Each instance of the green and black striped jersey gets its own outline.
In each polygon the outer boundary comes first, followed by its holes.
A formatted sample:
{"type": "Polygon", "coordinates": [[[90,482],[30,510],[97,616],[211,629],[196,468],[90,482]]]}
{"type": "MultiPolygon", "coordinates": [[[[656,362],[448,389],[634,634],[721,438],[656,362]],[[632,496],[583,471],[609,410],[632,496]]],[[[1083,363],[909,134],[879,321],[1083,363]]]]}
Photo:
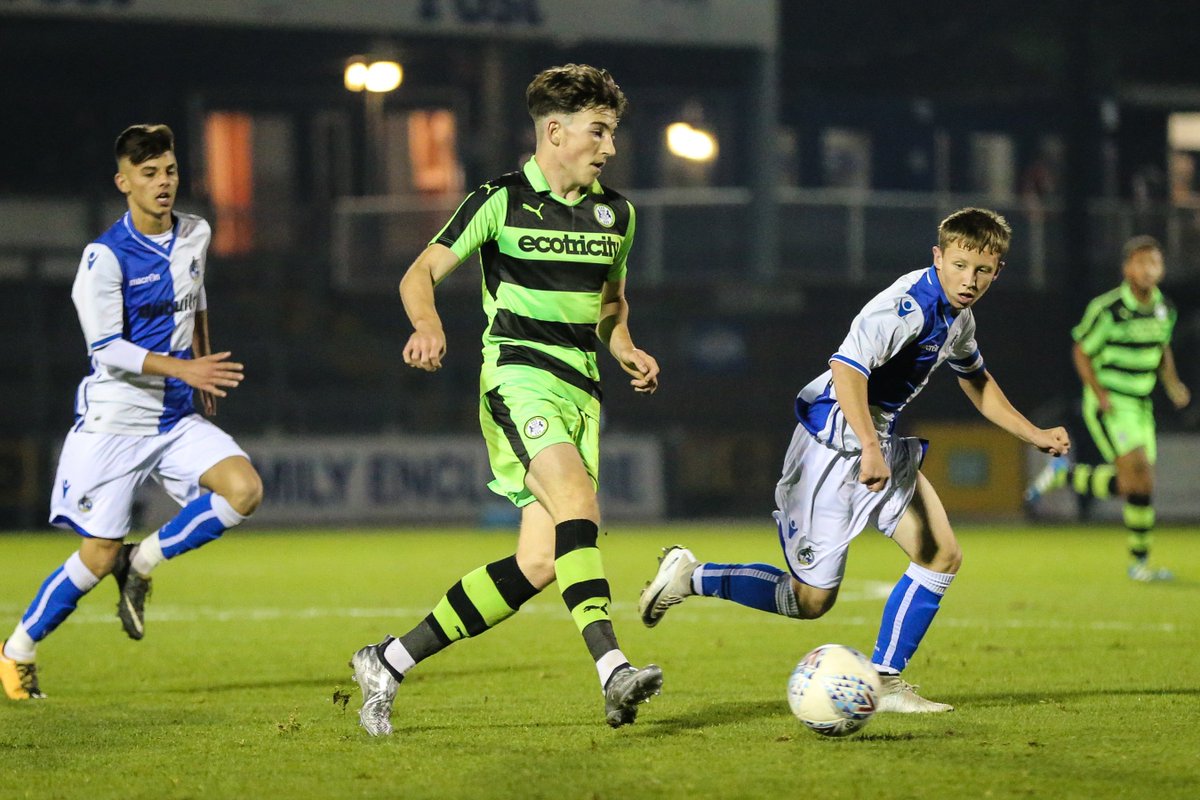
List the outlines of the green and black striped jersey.
{"type": "Polygon", "coordinates": [[[1157,382],[1157,370],[1162,360],[1164,349],[1169,345],[1177,316],[1176,309],[1156,287],[1147,305],[1140,305],[1126,282],[1090,302],[1081,321],[1072,331],[1072,337],[1091,360],[1099,384],[1109,391],[1121,395],[1139,398],[1148,398],[1157,382]]]}
{"type": "Polygon", "coordinates": [[[518,365],[542,370],[581,393],[576,397],[581,406],[598,405],[601,395],[596,357],[602,292],[605,282],[623,279],[635,226],[634,206],[619,194],[594,183],[579,199],[571,202],[553,193],[533,157],[521,169],[487,182],[466,197],[447,224],[431,242],[448,246],[462,261],[478,250],[482,269],[483,303],[488,323],[483,335],[482,393],[500,384],[507,366],[518,365]]]}

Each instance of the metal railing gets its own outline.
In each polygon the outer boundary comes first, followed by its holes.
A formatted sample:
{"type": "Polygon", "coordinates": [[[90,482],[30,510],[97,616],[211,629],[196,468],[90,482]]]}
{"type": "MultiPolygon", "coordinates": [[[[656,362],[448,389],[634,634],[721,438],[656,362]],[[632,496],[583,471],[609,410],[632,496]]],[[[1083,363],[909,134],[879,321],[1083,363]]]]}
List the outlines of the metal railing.
{"type": "MultiPolygon", "coordinates": [[[[652,286],[675,282],[721,282],[780,279],[807,284],[865,285],[930,262],[938,223],[953,210],[970,205],[990,207],[1005,215],[1015,231],[1006,282],[1038,289],[1050,289],[1062,285],[1060,266],[1068,256],[1063,203],[939,193],[789,188],[778,189],[775,208],[780,254],[774,264],[750,264],[746,242],[752,214],[761,213],[750,190],[742,188],[637,190],[628,192],[637,209],[636,241],[631,262],[639,283],[652,286]]],[[[332,226],[332,264],[335,286],[348,291],[394,287],[409,263],[451,216],[460,197],[381,196],[342,198],[335,203],[332,226]]],[[[1091,237],[1088,259],[1097,268],[1096,287],[1115,281],[1121,244],[1130,236],[1147,232],[1163,241],[1171,277],[1200,274],[1200,204],[1141,206],[1118,200],[1096,200],[1089,205],[1091,237]]]]}

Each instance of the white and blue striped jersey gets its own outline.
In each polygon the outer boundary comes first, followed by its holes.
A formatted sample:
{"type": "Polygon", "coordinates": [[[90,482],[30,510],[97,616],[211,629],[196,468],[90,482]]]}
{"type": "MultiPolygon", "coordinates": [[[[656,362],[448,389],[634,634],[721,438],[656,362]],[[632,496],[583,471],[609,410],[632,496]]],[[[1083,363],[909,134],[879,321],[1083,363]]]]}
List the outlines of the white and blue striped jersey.
{"type": "MultiPolygon", "coordinates": [[[[979,373],[986,367],[975,340],[975,324],[970,308],[955,312],[942,288],[935,267],[907,273],[868,302],[852,322],[849,333],[829,361],[843,363],[861,372],[868,380],[868,403],[875,428],[884,442],[892,435],[899,414],[922,390],[934,369],[947,359],[955,371],[965,377],[979,373]]],[[[801,389],[795,404],[798,420],[813,437],[836,449],[850,452],[861,451],[861,446],[838,404],[830,369],[801,389]]]]}
{"type": "Polygon", "coordinates": [[[101,364],[94,354],[120,337],[155,353],[191,359],[195,312],[207,308],[203,286],[207,248],[212,234],[208,222],[197,216],[177,212],[171,235],[152,238],[136,230],[128,212],[108,230],[85,248],[71,292],[87,345],[91,369],[76,391],[74,431],[148,435],[169,431],[180,419],[194,412],[192,388],[179,379],[130,372],[101,364]]]}

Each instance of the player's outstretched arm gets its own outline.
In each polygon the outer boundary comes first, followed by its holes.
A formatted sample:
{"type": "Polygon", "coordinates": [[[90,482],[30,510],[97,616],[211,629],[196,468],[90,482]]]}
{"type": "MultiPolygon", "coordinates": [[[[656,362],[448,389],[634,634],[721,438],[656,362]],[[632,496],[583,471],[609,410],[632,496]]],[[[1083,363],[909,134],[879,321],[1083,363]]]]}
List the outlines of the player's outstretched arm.
{"type": "Polygon", "coordinates": [[[225,389],[237,387],[244,379],[244,364],[229,361],[232,352],[227,351],[190,359],[182,359],[150,352],[146,354],[141,370],[142,374],[157,375],[177,378],[193,388],[223,398],[227,396],[225,389]]]}
{"type": "Polygon", "coordinates": [[[630,384],[637,393],[653,394],[658,386],[659,365],[653,357],[633,344],[628,325],[629,307],[624,294],[625,282],[623,278],[617,281],[606,282],[602,293],[600,319],[596,329],[597,335],[606,346],[623,370],[632,377],[630,384]]]}
{"type": "Polygon", "coordinates": [[[1168,397],[1176,409],[1182,409],[1188,405],[1191,399],[1190,390],[1180,379],[1176,368],[1176,364],[1171,346],[1165,346],[1158,372],[1161,381],[1168,397]]]}
{"type": "Polygon", "coordinates": [[[873,492],[883,491],[890,479],[890,468],[883,455],[877,432],[871,417],[868,399],[868,378],[860,371],[838,360],[831,360],[830,364],[838,405],[862,447],[860,459],[858,481],[873,492]]]}
{"type": "Polygon", "coordinates": [[[1096,396],[1100,410],[1107,413],[1111,407],[1107,390],[1100,385],[1091,358],[1084,351],[1080,344],[1074,343],[1072,351],[1072,358],[1075,369],[1082,383],[1089,388],[1096,396]]]}
{"type": "Polygon", "coordinates": [[[1061,426],[1048,429],[1038,428],[1018,411],[1013,406],[989,372],[985,369],[971,376],[958,378],[960,386],[983,416],[997,426],[1044,452],[1057,456],[1066,454],[1070,448],[1070,442],[1066,430],[1061,426]]]}
{"type": "Polygon", "coordinates": [[[436,243],[428,246],[409,267],[399,284],[399,294],[405,311],[414,329],[403,350],[403,358],[407,365],[430,372],[440,370],[446,350],[446,340],[441,321],[435,307],[434,292],[436,285],[457,267],[461,261],[452,249],[436,243]]]}
{"type": "MultiPolygon", "coordinates": [[[[192,352],[194,358],[200,358],[211,354],[211,342],[209,334],[208,318],[207,309],[197,310],[195,315],[192,352]]],[[[202,412],[207,417],[215,417],[217,412],[216,397],[211,392],[201,391],[200,396],[202,412]]]]}

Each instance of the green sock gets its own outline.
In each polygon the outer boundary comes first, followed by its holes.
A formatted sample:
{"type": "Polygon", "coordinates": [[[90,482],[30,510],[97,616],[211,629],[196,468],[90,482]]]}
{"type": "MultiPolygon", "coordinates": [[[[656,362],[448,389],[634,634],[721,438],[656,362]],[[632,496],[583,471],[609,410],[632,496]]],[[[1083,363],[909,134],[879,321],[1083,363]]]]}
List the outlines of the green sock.
{"type": "Polygon", "coordinates": [[[1129,531],[1128,541],[1130,554],[1136,559],[1145,560],[1148,556],[1152,541],[1151,532],[1155,523],[1155,511],[1151,503],[1151,498],[1146,495],[1129,495],[1123,509],[1123,518],[1125,525],[1129,531]]]}
{"type": "Polygon", "coordinates": [[[581,519],[559,523],[556,527],[556,554],[555,567],[559,590],[580,632],[594,622],[610,621],[611,592],[604,573],[600,552],[596,544],[598,536],[598,526],[589,520],[581,519]]]}
{"type": "Polygon", "coordinates": [[[442,646],[463,638],[480,635],[514,614],[524,602],[536,595],[537,591],[519,569],[514,555],[472,571],[451,587],[426,619],[442,646]]]}

